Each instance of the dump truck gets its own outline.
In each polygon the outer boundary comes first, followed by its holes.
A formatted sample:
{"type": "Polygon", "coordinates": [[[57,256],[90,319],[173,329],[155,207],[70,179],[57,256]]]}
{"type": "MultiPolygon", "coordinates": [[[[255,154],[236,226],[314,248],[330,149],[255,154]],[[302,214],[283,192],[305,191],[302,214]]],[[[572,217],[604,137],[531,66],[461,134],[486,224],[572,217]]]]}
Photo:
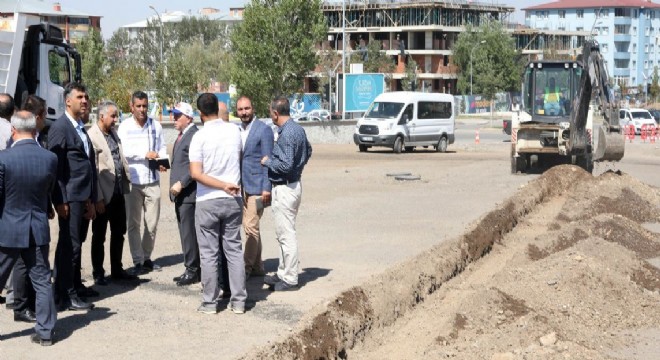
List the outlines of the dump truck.
{"type": "Polygon", "coordinates": [[[47,119],[54,120],[64,114],[65,106],[63,96],[64,86],[73,81],[81,81],[81,58],[78,52],[65,41],[63,31],[54,25],[42,22],[40,14],[21,12],[19,2],[2,1],[0,5],[0,93],[7,93],[13,96],[18,107],[29,94],[34,94],[46,100],[47,108],[47,119]]]}

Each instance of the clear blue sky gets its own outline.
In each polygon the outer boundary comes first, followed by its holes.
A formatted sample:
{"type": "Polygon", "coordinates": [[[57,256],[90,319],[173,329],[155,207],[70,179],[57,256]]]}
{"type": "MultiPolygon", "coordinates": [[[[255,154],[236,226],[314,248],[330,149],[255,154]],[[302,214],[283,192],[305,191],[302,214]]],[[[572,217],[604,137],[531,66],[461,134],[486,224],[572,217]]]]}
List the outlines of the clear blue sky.
{"type": "MultiPolygon", "coordinates": [[[[108,1],[97,0],[44,0],[53,2],[59,1],[65,11],[69,7],[95,15],[102,15],[101,25],[104,39],[108,39],[116,29],[121,26],[146,19],[154,14],[148,5],[152,5],[160,12],[177,10],[186,12],[190,10],[195,11],[203,7],[214,7],[226,12],[231,7],[244,6],[249,0],[226,0],[222,1],[204,0],[115,0],[108,1]]],[[[478,2],[507,4],[517,9],[553,1],[551,0],[475,0],[478,2]]],[[[514,15],[513,19],[521,23],[524,19],[523,13],[518,10],[514,15]]]]}

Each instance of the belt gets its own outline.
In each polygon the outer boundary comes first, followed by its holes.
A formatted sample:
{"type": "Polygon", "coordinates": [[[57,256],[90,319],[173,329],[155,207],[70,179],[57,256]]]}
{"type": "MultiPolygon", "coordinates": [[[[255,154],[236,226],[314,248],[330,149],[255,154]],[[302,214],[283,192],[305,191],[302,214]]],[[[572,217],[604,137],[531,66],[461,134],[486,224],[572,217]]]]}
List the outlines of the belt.
{"type": "Polygon", "coordinates": [[[275,186],[282,185],[286,185],[298,182],[300,180],[298,179],[294,180],[289,180],[275,181],[271,181],[272,185],[275,186]]]}

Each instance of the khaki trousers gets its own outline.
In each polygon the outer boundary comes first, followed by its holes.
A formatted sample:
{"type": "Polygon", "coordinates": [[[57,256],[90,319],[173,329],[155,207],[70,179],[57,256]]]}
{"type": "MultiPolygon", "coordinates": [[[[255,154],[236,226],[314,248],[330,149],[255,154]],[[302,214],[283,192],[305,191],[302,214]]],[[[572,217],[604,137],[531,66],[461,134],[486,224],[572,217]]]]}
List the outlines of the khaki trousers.
{"type": "Polygon", "coordinates": [[[295,225],[297,214],[300,206],[302,193],[302,183],[299,181],[291,184],[273,186],[272,193],[272,211],[274,219],[276,236],[280,247],[279,266],[277,272],[277,276],[282,280],[291,285],[298,285],[299,256],[295,225]]]}
{"type": "Polygon", "coordinates": [[[158,222],[159,220],[161,195],[159,181],[151,184],[143,185],[132,184],[130,193],[126,195],[126,204],[127,220],[128,224],[127,231],[130,249],[134,265],[143,264],[145,260],[151,260],[151,255],[154,247],[158,222]],[[140,232],[142,222],[144,225],[144,233],[140,232]]]}
{"type": "Polygon", "coordinates": [[[242,222],[246,240],[244,247],[244,253],[245,271],[248,276],[252,273],[256,275],[260,275],[264,274],[264,269],[262,261],[262,245],[260,233],[260,220],[263,214],[263,209],[257,209],[256,200],[260,195],[251,195],[245,194],[245,198],[243,210],[243,217],[242,222]]]}

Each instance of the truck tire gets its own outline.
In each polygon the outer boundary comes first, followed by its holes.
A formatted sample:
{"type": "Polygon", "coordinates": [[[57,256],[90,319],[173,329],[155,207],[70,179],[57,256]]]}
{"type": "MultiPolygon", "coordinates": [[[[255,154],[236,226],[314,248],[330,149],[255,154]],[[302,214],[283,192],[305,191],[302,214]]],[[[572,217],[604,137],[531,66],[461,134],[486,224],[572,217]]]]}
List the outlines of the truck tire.
{"type": "Polygon", "coordinates": [[[362,152],[367,152],[368,146],[366,145],[361,144],[357,146],[359,146],[359,151],[362,152]]]}
{"type": "Polygon", "coordinates": [[[511,172],[512,174],[516,174],[519,172],[524,173],[527,165],[526,161],[524,156],[517,156],[519,157],[512,156],[511,159],[511,172]]]}
{"type": "Polygon", "coordinates": [[[446,137],[444,136],[442,136],[439,141],[436,147],[436,151],[438,152],[442,152],[443,153],[447,151],[448,142],[446,137]]]}
{"type": "Polygon", "coordinates": [[[404,142],[402,137],[400,136],[398,136],[395,140],[393,147],[394,154],[395,153],[400,154],[402,151],[404,147],[404,142]]]}

